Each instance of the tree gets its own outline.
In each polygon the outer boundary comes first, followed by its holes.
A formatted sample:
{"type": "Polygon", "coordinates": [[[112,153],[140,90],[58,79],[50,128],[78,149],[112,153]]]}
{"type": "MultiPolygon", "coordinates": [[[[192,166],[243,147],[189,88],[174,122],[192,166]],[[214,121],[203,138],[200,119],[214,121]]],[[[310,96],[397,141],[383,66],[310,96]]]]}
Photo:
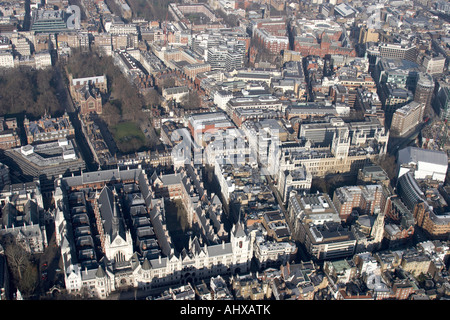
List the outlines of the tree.
{"type": "Polygon", "coordinates": [[[52,69],[40,70],[32,70],[21,68],[14,68],[16,69],[4,71],[0,76],[0,115],[24,113],[32,117],[41,117],[46,110],[51,114],[57,113],[63,110],[56,97],[56,92],[54,88],[55,75],[52,69]]]}
{"type": "Polygon", "coordinates": [[[161,94],[163,89],[174,87],[175,87],[176,83],[175,78],[172,76],[168,76],[170,77],[164,78],[159,87],[161,92],[158,92],[161,94]]]}
{"type": "Polygon", "coordinates": [[[201,101],[200,97],[196,91],[189,91],[189,93],[181,98],[180,105],[186,110],[194,110],[199,109],[201,105],[201,101]]]}
{"type": "Polygon", "coordinates": [[[150,89],[145,93],[144,98],[146,105],[151,106],[159,106],[161,103],[161,97],[157,91],[153,89],[150,89]]]}
{"type": "Polygon", "coordinates": [[[16,243],[15,239],[11,235],[5,242],[5,253],[7,260],[8,266],[12,273],[12,278],[13,282],[18,289],[25,295],[29,295],[33,294],[38,285],[38,273],[37,266],[33,263],[31,254],[23,248],[20,244],[16,243]]]}
{"type": "Polygon", "coordinates": [[[5,252],[7,259],[8,264],[11,270],[16,274],[19,281],[23,278],[24,273],[29,263],[29,254],[25,251],[23,247],[15,243],[15,241],[12,241],[6,245],[5,252]]]}

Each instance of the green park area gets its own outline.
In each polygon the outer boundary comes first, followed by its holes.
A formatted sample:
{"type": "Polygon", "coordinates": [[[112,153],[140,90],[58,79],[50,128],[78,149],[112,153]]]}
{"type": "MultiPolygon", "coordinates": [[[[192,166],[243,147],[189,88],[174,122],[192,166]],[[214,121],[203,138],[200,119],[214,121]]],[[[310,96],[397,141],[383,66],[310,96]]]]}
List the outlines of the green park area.
{"type": "Polygon", "coordinates": [[[132,122],[121,122],[111,128],[111,130],[117,145],[120,150],[125,153],[140,149],[146,146],[146,140],[145,136],[142,131],[138,126],[138,125],[132,122]]]}

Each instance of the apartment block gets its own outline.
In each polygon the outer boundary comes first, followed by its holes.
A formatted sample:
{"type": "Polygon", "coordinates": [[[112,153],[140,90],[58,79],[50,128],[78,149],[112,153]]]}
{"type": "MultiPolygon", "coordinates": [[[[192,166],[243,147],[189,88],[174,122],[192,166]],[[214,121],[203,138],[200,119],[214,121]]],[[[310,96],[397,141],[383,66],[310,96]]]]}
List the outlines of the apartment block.
{"type": "Polygon", "coordinates": [[[411,101],[411,102],[404,106],[396,110],[393,115],[391,125],[391,134],[401,136],[415,128],[418,124],[422,123],[424,115],[425,107],[425,103],[420,103],[415,101],[411,101]]]}
{"type": "Polygon", "coordinates": [[[338,211],[339,215],[342,220],[347,220],[351,215],[354,210],[357,210],[359,214],[364,215],[364,214],[371,215],[377,214],[384,211],[384,206],[385,202],[382,185],[367,185],[365,186],[347,186],[338,188],[334,191],[333,198],[333,202],[337,211],[338,211]]]}

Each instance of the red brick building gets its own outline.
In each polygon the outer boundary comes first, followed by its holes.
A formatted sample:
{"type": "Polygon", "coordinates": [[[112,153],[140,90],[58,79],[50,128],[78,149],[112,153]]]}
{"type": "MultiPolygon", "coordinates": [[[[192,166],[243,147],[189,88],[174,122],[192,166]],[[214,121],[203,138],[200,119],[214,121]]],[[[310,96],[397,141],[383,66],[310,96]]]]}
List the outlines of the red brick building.
{"type": "Polygon", "coordinates": [[[254,33],[254,37],[257,42],[272,53],[279,53],[282,51],[289,49],[289,40],[287,36],[277,36],[270,34],[267,30],[261,29],[256,29],[254,33]]]}
{"type": "Polygon", "coordinates": [[[79,90],[78,102],[81,114],[88,114],[93,113],[102,114],[102,99],[100,93],[94,88],[90,88],[86,87],[83,89],[79,90]]]}
{"type": "Polygon", "coordinates": [[[318,56],[322,58],[329,54],[334,55],[343,55],[351,57],[356,57],[356,53],[355,49],[351,48],[342,47],[334,45],[330,42],[326,42],[322,41],[321,43],[313,42],[312,43],[300,42],[294,39],[294,51],[299,52],[303,56],[313,55],[318,56]]]}
{"type": "Polygon", "coordinates": [[[0,149],[4,149],[4,150],[13,148],[17,147],[21,145],[20,138],[18,134],[17,120],[14,118],[5,119],[3,116],[0,120],[0,149]]]}

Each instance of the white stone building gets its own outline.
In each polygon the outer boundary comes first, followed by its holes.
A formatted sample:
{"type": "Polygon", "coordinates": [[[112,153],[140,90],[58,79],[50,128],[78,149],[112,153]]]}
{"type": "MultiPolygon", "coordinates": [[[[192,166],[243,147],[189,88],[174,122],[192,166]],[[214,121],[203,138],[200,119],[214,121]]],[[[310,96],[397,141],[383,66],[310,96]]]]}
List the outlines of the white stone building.
{"type": "Polygon", "coordinates": [[[116,290],[133,288],[144,289],[151,289],[174,285],[181,285],[210,278],[214,276],[248,272],[253,254],[253,246],[254,238],[246,231],[243,223],[239,222],[231,229],[229,240],[220,243],[206,242],[196,237],[192,238],[188,246],[180,252],[176,252],[166,226],[164,200],[155,198],[144,170],[139,169],[121,170],[117,169],[85,173],[78,176],[57,179],[54,196],[56,207],[55,227],[64,267],[66,287],[69,292],[75,294],[84,294],[104,298],[116,290]],[[144,203],[136,204],[131,207],[129,202],[122,208],[116,204],[115,193],[109,182],[122,190],[142,199],[144,203]],[[100,251],[94,247],[89,247],[89,236],[95,229],[96,227],[102,244],[100,251]],[[129,211],[133,220],[133,230],[128,229],[123,222],[123,212],[129,211]],[[88,201],[93,206],[97,227],[90,221],[86,211],[88,201]],[[152,231],[146,235],[141,234],[143,230],[152,231]]]}
{"type": "Polygon", "coordinates": [[[407,147],[398,151],[398,178],[407,172],[413,171],[415,179],[417,180],[430,179],[444,183],[448,167],[448,158],[446,153],[441,151],[423,149],[414,147],[407,147]]]}

